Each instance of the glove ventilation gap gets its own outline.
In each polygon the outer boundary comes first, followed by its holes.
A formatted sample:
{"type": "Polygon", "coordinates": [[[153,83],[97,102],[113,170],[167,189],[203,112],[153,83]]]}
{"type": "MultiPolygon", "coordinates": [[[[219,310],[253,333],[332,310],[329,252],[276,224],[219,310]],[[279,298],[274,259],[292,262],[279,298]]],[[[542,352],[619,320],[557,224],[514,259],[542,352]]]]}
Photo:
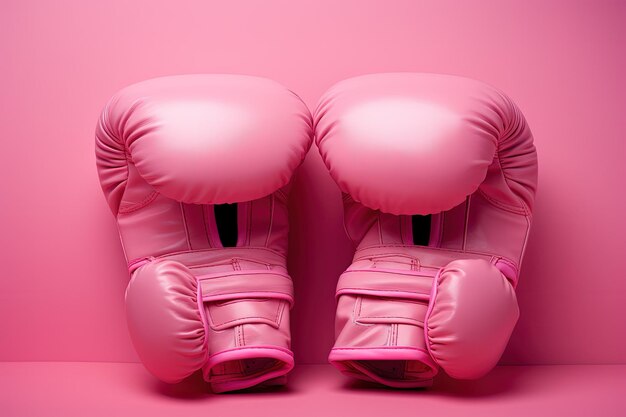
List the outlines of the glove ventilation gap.
{"type": "Polygon", "coordinates": [[[431,222],[431,215],[412,215],[411,217],[412,229],[413,245],[428,246],[430,238],[431,222]]]}
{"type": "Polygon", "coordinates": [[[233,247],[237,246],[238,236],[238,225],[237,218],[238,208],[236,203],[232,204],[219,204],[214,206],[215,221],[217,226],[218,234],[223,247],[233,247]]]}

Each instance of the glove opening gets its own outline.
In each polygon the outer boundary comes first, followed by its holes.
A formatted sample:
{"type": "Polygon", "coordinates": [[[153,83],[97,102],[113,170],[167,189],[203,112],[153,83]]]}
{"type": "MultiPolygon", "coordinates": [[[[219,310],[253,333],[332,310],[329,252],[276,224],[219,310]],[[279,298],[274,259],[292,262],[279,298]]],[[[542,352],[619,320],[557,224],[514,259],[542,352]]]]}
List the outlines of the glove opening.
{"type": "Polygon", "coordinates": [[[414,388],[427,387],[432,385],[432,379],[437,373],[437,369],[423,361],[417,359],[413,360],[410,359],[406,360],[349,360],[332,362],[332,364],[342,371],[346,375],[359,379],[372,382],[376,382],[384,385],[396,388],[414,388]]]}
{"type": "Polygon", "coordinates": [[[292,353],[285,349],[278,349],[274,347],[252,347],[241,349],[237,349],[221,352],[210,358],[204,369],[204,378],[211,383],[212,390],[216,393],[250,388],[263,382],[272,380],[276,383],[284,382],[284,378],[279,380],[292,369],[294,365],[292,353]]]}

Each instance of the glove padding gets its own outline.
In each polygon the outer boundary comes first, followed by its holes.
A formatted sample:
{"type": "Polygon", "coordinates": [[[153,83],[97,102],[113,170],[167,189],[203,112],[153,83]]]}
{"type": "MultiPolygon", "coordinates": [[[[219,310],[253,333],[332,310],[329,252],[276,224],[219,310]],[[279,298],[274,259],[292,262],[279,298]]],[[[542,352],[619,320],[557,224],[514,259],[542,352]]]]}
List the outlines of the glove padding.
{"type": "Polygon", "coordinates": [[[483,259],[466,259],[450,262],[435,278],[429,306],[424,323],[425,338],[430,355],[450,376],[459,379],[473,379],[481,377],[495,366],[506,346],[519,316],[519,311],[514,289],[501,272],[493,265],[483,259]]]}
{"type": "Polygon", "coordinates": [[[492,368],[503,351],[519,314],[513,290],[528,238],[537,179],[537,159],[532,134],[519,108],[499,90],[474,80],[446,75],[409,73],[370,74],[339,82],[324,94],[315,113],[316,143],[332,178],[343,192],[345,230],[357,248],[353,263],[339,279],[335,345],[328,359],[344,373],[396,387],[418,387],[428,385],[440,366],[455,378],[475,378],[492,368]]]}
{"type": "Polygon", "coordinates": [[[126,87],[111,98],[102,112],[96,131],[97,166],[102,188],[116,220],[131,278],[127,294],[128,325],[139,356],[153,374],[164,381],[177,382],[200,368],[215,393],[243,389],[254,385],[284,383],[286,373],[293,368],[293,355],[290,349],[289,310],[293,304],[292,283],[286,268],[288,239],[287,199],[294,171],[301,164],[312,142],[312,119],[306,105],[290,90],[273,81],[256,77],[220,74],[198,74],[151,79],[126,87]]]}
{"type": "Polygon", "coordinates": [[[173,383],[181,381],[203,366],[207,359],[208,347],[204,323],[198,306],[197,293],[197,281],[189,269],[179,262],[168,260],[151,262],[136,270],[126,290],[126,311],[128,327],[133,344],[141,360],[149,371],[158,378],[166,382],[173,383]]]}

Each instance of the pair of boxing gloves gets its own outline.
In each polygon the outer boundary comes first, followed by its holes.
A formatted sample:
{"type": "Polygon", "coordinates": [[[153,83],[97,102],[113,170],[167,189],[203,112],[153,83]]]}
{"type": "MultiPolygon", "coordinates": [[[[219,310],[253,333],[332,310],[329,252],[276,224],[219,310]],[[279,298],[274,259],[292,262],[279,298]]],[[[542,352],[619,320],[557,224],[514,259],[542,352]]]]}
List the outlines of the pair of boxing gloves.
{"type": "Polygon", "coordinates": [[[343,193],[345,230],[357,247],[352,265],[340,276],[337,287],[336,341],[328,360],[346,375],[395,387],[428,387],[440,367],[454,378],[470,379],[482,376],[498,362],[519,315],[514,289],[528,234],[537,179],[537,161],[531,133],[519,109],[500,91],[474,80],[446,75],[399,73],[362,76],[340,82],[325,93],[313,116],[296,94],[271,80],[239,75],[196,75],[159,78],[132,85],[117,93],[104,108],[96,132],[97,165],[102,187],[116,219],[131,278],[126,293],[127,321],[133,344],[146,368],[162,381],[177,382],[200,370],[215,392],[238,390],[261,384],[282,384],[295,363],[290,348],[289,312],[294,302],[293,285],[286,267],[288,228],[287,204],[291,179],[315,139],[327,168],[343,193]]]}

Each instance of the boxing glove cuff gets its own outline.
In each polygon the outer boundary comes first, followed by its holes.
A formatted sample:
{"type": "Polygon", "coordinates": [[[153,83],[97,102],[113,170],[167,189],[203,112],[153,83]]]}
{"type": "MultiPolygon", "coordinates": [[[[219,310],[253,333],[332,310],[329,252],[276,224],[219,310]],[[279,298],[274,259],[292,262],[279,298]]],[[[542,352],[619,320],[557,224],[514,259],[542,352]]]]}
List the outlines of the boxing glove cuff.
{"type": "Polygon", "coordinates": [[[388,386],[400,388],[409,388],[430,386],[437,371],[437,365],[430,356],[425,346],[423,328],[434,275],[437,271],[425,271],[360,268],[354,264],[339,279],[337,288],[338,306],[337,325],[340,327],[336,343],[329,356],[329,361],[343,373],[357,378],[381,383],[388,386]]]}
{"type": "Polygon", "coordinates": [[[203,368],[204,379],[211,382],[213,392],[223,392],[247,388],[284,375],[292,369],[294,364],[293,355],[288,348],[288,338],[281,333],[281,324],[293,303],[293,285],[290,277],[285,274],[263,270],[244,270],[198,276],[198,296],[199,310],[205,317],[203,321],[208,326],[207,333],[211,335],[211,354],[203,368]],[[221,332],[227,332],[229,341],[224,341],[221,332]]]}
{"type": "Polygon", "coordinates": [[[507,274],[513,270],[499,259],[485,259],[481,254],[465,254],[478,258],[448,261],[459,254],[454,251],[410,247],[378,248],[370,247],[357,252],[353,263],[338,281],[337,340],[328,360],[345,374],[395,387],[420,387],[429,385],[439,366],[452,376],[458,378],[475,378],[481,376],[494,366],[502,352],[518,317],[517,303],[512,285],[496,265],[502,265],[507,274]]]}

